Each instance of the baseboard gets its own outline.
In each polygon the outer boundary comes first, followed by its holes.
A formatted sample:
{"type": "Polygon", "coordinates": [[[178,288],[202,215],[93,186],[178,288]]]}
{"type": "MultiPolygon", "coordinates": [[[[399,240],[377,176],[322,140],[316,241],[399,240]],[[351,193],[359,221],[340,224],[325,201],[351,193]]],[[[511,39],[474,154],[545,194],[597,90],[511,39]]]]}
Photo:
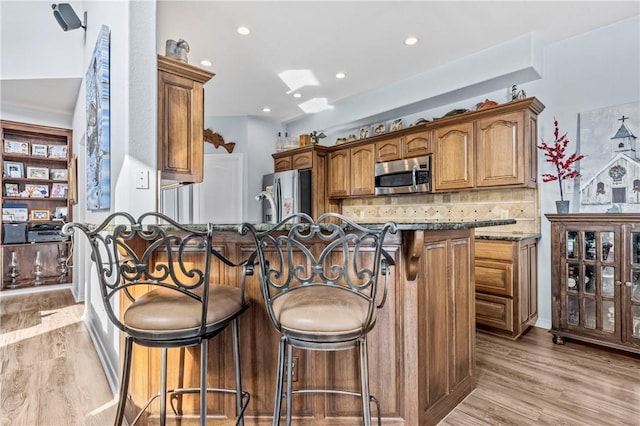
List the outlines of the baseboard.
{"type": "Polygon", "coordinates": [[[71,288],[71,283],[61,284],[44,285],[40,286],[30,287],[15,289],[4,290],[0,291],[0,297],[3,297],[17,295],[22,295],[26,294],[44,292],[58,290],[67,289],[71,288]]]}
{"type": "Polygon", "coordinates": [[[548,330],[551,329],[551,322],[548,320],[541,319],[539,318],[537,322],[533,325],[536,327],[541,328],[548,330]]]}
{"type": "Polygon", "coordinates": [[[70,288],[75,301],[78,303],[86,301],[85,300],[85,298],[84,289],[79,287],[79,285],[74,285],[72,284],[70,288]]]}
{"type": "Polygon", "coordinates": [[[98,331],[101,327],[97,317],[90,304],[86,304],[84,323],[91,338],[101,363],[104,372],[107,379],[113,395],[117,395],[119,378],[118,375],[118,362],[113,363],[109,356],[109,352],[106,347],[102,339],[102,335],[98,331]]]}

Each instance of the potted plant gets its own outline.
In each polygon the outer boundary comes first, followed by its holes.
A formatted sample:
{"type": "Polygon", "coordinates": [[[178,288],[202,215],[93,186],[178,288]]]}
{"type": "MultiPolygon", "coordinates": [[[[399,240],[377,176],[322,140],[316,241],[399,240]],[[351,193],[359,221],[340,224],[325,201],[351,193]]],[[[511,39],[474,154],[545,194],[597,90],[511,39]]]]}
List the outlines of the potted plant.
{"type": "Polygon", "coordinates": [[[567,157],[566,149],[569,143],[566,132],[561,137],[557,121],[554,116],[554,142],[549,144],[543,140],[541,144],[536,147],[543,150],[547,162],[552,163],[556,169],[556,173],[542,173],[543,182],[547,182],[558,181],[560,192],[560,201],[556,201],[557,213],[569,213],[569,200],[564,200],[563,185],[563,181],[569,179],[573,179],[580,176],[579,172],[575,167],[580,160],[585,157],[574,152],[567,157]]]}

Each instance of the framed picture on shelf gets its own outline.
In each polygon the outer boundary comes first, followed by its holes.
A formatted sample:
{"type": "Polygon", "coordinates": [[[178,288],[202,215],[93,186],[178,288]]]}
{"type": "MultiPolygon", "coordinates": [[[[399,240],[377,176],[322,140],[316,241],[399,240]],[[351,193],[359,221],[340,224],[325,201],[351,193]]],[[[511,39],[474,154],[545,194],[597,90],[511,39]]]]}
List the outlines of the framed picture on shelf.
{"type": "Polygon", "coordinates": [[[65,183],[53,183],[51,187],[51,192],[50,197],[53,198],[65,198],[67,197],[68,189],[68,185],[65,183]]]}
{"type": "Polygon", "coordinates": [[[57,220],[61,220],[66,221],[68,216],[68,208],[66,207],[56,207],[56,209],[53,215],[53,218],[57,220]]]}
{"type": "Polygon", "coordinates": [[[4,186],[5,192],[5,196],[12,197],[18,197],[19,195],[19,185],[16,183],[5,183],[4,186]]]}
{"type": "Polygon", "coordinates": [[[51,169],[50,172],[50,179],[53,180],[66,181],[68,178],[68,169],[51,169]]]}
{"type": "Polygon", "coordinates": [[[63,145],[49,145],[48,148],[48,156],[51,158],[67,159],[67,146],[63,145]]]}
{"type": "Polygon", "coordinates": [[[34,179],[49,179],[49,168],[27,166],[27,178],[34,179]]]}
{"type": "Polygon", "coordinates": [[[11,154],[18,154],[29,155],[29,143],[25,142],[21,142],[8,140],[4,139],[4,153],[11,154]]]}
{"type": "Polygon", "coordinates": [[[25,184],[25,190],[29,195],[29,197],[34,198],[45,198],[49,197],[49,185],[33,184],[25,184]]]}
{"type": "Polygon", "coordinates": [[[363,139],[369,137],[370,126],[365,126],[367,127],[361,127],[359,130],[359,139],[363,139]]]}
{"type": "Polygon", "coordinates": [[[31,145],[31,155],[34,156],[43,157],[47,157],[47,152],[48,148],[47,145],[41,144],[35,144],[35,143],[31,145]]]}
{"type": "Polygon", "coordinates": [[[15,222],[26,222],[29,216],[27,208],[23,208],[3,207],[2,212],[3,220],[15,222]]]}
{"type": "Polygon", "coordinates": [[[50,212],[47,210],[32,210],[31,209],[30,220],[35,221],[49,221],[50,219],[50,212]]]}
{"type": "Polygon", "coordinates": [[[24,178],[24,167],[23,163],[19,162],[8,161],[4,161],[3,166],[3,170],[4,176],[15,178],[24,178]]]}
{"type": "Polygon", "coordinates": [[[379,135],[385,133],[386,129],[386,125],[383,121],[383,123],[374,124],[373,127],[373,135],[379,135]]]}

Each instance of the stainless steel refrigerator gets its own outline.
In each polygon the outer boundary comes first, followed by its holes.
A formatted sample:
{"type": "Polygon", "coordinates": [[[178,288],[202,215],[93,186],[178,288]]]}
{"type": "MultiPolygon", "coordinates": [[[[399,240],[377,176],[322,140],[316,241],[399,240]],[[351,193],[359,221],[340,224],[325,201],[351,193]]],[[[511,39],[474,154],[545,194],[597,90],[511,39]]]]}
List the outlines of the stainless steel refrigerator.
{"type": "Polygon", "coordinates": [[[311,202],[312,198],[311,183],[311,169],[305,170],[296,170],[280,172],[263,176],[263,188],[262,197],[263,217],[263,221],[269,223],[276,223],[293,214],[301,212],[311,215],[311,202]],[[272,197],[273,205],[269,201],[269,197],[272,197]]]}

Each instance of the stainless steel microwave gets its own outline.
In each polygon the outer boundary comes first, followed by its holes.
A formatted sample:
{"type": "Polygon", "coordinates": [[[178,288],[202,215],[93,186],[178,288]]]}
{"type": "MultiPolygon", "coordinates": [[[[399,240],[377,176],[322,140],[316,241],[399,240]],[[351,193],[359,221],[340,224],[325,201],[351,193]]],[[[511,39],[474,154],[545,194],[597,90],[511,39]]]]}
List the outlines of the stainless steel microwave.
{"type": "Polygon", "coordinates": [[[416,193],[424,193],[431,192],[431,156],[424,156],[415,158],[377,163],[374,168],[375,182],[375,195],[386,195],[416,193]]]}

